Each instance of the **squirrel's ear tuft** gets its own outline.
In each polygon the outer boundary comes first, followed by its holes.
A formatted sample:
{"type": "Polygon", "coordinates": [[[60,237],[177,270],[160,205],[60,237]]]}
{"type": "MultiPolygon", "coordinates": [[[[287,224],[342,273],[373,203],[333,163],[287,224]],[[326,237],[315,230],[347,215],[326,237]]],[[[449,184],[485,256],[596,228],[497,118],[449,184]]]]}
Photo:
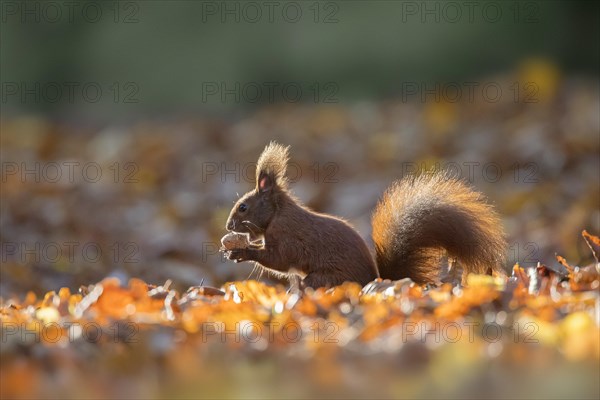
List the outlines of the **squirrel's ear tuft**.
{"type": "Polygon", "coordinates": [[[275,142],[272,142],[266,146],[259,158],[257,165],[256,174],[257,189],[261,192],[267,191],[276,186],[283,189],[287,188],[287,180],[285,176],[287,165],[289,158],[289,146],[283,146],[275,142]]]}

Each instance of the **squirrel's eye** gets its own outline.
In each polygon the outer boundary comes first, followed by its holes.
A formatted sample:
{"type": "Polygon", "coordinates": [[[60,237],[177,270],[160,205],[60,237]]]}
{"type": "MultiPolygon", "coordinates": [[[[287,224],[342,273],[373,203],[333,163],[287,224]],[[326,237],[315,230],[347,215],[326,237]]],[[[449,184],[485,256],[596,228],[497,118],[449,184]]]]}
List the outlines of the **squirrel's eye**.
{"type": "Polygon", "coordinates": [[[241,212],[245,212],[247,209],[247,205],[244,203],[243,203],[239,205],[238,210],[241,212]]]}

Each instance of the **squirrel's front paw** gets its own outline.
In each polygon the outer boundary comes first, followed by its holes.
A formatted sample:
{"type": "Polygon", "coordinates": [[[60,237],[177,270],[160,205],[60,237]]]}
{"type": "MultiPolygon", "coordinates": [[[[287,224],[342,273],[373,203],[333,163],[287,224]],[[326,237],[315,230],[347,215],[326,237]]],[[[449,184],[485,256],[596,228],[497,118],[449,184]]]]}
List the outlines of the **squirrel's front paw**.
{"type": "Polygon", "coordinates": [[[235,262],[240,262],[249,260],[249,256],[248,251],[247,249],[232,249],[234,250],[229,250],[227,253],[227,258],[235,262]]]}

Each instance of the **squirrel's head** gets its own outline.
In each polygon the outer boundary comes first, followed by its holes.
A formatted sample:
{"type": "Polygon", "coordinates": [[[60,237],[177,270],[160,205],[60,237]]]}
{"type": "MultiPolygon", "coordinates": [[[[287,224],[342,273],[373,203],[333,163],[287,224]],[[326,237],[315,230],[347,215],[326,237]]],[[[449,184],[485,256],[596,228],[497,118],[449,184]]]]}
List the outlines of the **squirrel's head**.
{"type": "Polygon", "coordinates": [[[285,174],[289,157],[289,147],[285,147],[272,141],[264,150],[258,160],[256,171],[256,187],[241,197],[236,203],[231,211],[226,224],[226,230],[244,233],[250,233],[252,239],[265,231],[287,196],[287,182],[285,174]]]}

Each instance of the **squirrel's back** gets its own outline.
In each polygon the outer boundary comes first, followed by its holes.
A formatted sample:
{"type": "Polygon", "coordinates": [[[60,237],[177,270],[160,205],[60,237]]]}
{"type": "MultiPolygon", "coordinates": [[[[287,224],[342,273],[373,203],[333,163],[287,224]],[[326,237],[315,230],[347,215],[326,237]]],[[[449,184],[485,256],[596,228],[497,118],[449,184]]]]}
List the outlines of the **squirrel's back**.
{"type": "Polygon", "coordinates": [[[446,254],[449,258],[458,260],[465,273],[485,273],[494,270],[501,273],[506,246],[502,224],[494,209],[485,200],[482,194],[475,191],[463,182],[439,173],[407,177],[393,184],[384,194],[373,214],[372,223],[377,265],[381,277],[394,280],[408,277],[419,284],[436,281],[440,271],[441,255],[446,254]]]}

